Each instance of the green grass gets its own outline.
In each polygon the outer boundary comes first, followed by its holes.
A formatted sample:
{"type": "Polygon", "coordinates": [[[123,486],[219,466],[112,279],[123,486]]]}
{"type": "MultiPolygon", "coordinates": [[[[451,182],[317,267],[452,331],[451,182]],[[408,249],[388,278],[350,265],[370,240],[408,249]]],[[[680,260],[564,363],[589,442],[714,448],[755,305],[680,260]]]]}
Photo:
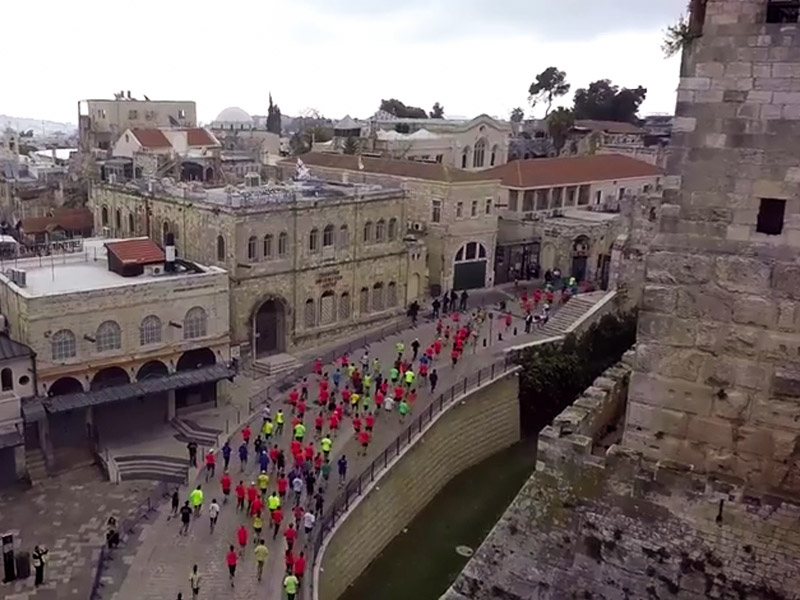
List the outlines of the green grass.
{"type": "Polygon", "coordinates": [[[406,532],[396,537],[343,595],[340,600],[362,600],[373,598],[384,600],[437,600],[451,584],[469,559],[456,554],[455,547],[465,545],[476,550],[534,470],[536,442],[533,438],[517,444],[489,458],[454,478],[412,522],[406,532]]]}

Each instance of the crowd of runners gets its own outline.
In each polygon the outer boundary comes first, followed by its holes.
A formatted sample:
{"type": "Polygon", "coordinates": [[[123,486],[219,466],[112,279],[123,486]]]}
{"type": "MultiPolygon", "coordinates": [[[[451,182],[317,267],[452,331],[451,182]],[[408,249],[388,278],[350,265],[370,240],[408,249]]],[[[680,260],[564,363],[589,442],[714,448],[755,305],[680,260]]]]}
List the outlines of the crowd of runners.
{"type": "MultiPolygon", "coordinates": [[[[482,308],[466,311],[466,295],[433,302],[432,317],[436,324],[434,338],[423,345],[417,336],[408,343],[397,341],[394,359],[386,365],[366,348],[357,356],[345,354],[326,367],[321,359],[315,360],[311,374],[289,390],[281,401],[265,405],[258,429],[246,424],[235,441],[205,454],[205,483],[193,489],[181,507],[177,490],[172,499],[172,513],[181,520],[178,535],[186,535],[190,527],[195,527],[204,513],[208,521],[209,535],[213,535],[221,510],[234,511],[240,523],[224,555],[231,587],[235,586],[238,566],[247,560],[255,563],[255,576],[260,582],[270,553],[266,541],[281,539],[281,559],[284,569],[283,587],[287,600],[296,598],[307,570],[313,535],[324,513],[326,492],[330,485],[342,486],[347,482],[348,462],[346,454],[332,457],[333,442],[345,435],[354,437],[360,455],[367,455],[376,431],[392,419],[403,423],[413,412],[418,396],[428,390],[434,395],[439,381],[438,368],[448,363],[455,367],[466,351],[475,352],[492,316],[482,308]]],[[[529,296],[525,291],[517,297],[525,318],[526,332],[534,321],[545,323],[556,294],[552,289],[536,290],[529,296]]],[[[199,597],[203,576],[195,564],[188,575],[193,600],[199,597]]],[[[512,314],[504,311],[499,318],[500,335],[512,326],[512,314]]],[[[190,461],[197,463],[196,444],[189,444],[190,461]]],[[[567,286],[558,300],[566,300],[571,292],[567,286]]]]}

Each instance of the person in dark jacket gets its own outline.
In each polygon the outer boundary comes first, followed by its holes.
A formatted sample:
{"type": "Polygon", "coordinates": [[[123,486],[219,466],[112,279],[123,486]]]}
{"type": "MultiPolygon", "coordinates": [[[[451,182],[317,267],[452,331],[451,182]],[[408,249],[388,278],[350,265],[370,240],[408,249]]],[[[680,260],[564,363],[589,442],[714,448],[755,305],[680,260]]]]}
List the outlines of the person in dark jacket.
{"type": "Polygon", "coordinates": [[[44,579],[44,569],[48,552],[47,547],[36,545],[32,554],[32,560],[35,571],[35,585],[37,586],[42,584],[44,579]]]}

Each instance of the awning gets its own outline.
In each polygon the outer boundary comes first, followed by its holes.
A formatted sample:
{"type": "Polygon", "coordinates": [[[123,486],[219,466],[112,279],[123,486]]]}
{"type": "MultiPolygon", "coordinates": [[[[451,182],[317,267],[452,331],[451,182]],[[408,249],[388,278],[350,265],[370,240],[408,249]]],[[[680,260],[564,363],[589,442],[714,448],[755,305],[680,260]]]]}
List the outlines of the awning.
{"type": "Polygon", "coordinates": [[[25,423],[33,423],[45,417],[45,411],[41,398],[30,398],[22,401],[22,412],[25,423]]]}
{"type": "Polygon", "coordinates": [[[24,440],[18,429],[13,425],[8,427],[0,428],[0,449],[4,448],[15,447],[23,444],[24,440]]]}
{"type": "Polygon", "coordinates": [[[173,374],[93,391],[44,398],[40,399],[48,413],[55,413],[141,397],[149,394],[160,393],[214,382],[232,377],[236,374],[236,369],[223,364],[217,364],[196,369],[178,372],[173,374]]]}

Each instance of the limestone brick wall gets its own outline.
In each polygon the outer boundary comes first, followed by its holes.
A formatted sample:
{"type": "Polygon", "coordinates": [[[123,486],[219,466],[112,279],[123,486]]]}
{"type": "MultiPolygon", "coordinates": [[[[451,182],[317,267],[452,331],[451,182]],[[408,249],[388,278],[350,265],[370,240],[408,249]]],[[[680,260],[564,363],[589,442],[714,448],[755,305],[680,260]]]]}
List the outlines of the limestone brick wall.
{"type": "Polygon", "coordinates": [[[800,241],[800,75],[800,24],[766,24],[767,1],[759,0],[707,0],[703,35],[689,45],[684,57],[659,230],[648,257],[636,364],[624,444],[654,457],[668,457],[694,465],[697,471],[733,475],[760,489],[800,493],[800,268],[796,262],[800,241]],[[783,214],[774,216],[778,226],[770,232],[758,218],[769,215],[770,205],[763,200],[783,201],[783,214]]]}
{"type": "Polygon", "coordinates": [[[609,436],[624,403],[633,357],[628,352],[621,363],[607,370],[586,393],[542,431],[538,444],[537,469],[446,594],[443,600],[510,600],[584,598],[607,600],[734,598],[738,600],[794,600],[800,579],[800,533],[796,527],[800,514],[800,505],[777,497],[756,493],[725,480],[694,473],[689,466],[665,459],[657,461],[616,444],[604,451],[609,436]]]}
{"type": "Polygon", "coordinates": [[[391,466],[334,531],[322,558],[318,595],[319,600],[336,600],[341,594],[383,549],[441,489],[450,479],[465,469],[519,440],[520,432],[517,374],[512,372],[478,389],[446,410],[414,444],[391,466]]]}

